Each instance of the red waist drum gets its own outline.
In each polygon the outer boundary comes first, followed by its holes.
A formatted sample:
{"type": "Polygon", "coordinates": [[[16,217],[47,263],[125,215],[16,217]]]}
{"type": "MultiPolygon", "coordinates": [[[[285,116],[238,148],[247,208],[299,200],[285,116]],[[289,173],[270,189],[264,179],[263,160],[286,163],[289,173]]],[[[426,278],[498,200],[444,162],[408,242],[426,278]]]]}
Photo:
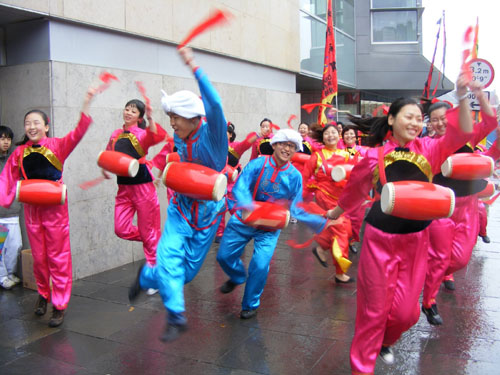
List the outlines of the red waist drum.
{"type": "Polygon", "coordinates": [[[254,209],[251,211],[244,211],[242,215],[243,223],[255,228],[265,230],[277,230],[285,228],[288,225],[290,217],[290,211],[278,204],[269,202],[254,201],[254,209]]]}
{"type": "Polygon", "coordinates": [[[139,161],[136,159],[124,153],[116,151],[103,151],[99,154],[97,163],[99,167],[103,168],[107,171],[115,174],[122,177],[134,177],[137,175],[139,168],[139,161]]]}
{"type": "Polygon", "coordinates": [[[229,179],[231,182],[235,182],[238,176],[238,170],[235,168],[229,165],[227,165],[226,164],[225,171],[229,177],[229,179]]]}
{"type": "Polygon", "coordinates": [[[468,180],[481,179],[489,177],[493,174],[494,168],[494,162],[491,157],[479,154],[467,153],[460,153],[449,156],[441,166],[441,171],[443,176],[460,180],[468,180]]]}
{"type": "Polygon", "coordinates": [[[488,182],[487,186],[483,190],[478,193],[477,192],[477,197],[480,198],[488,198],[492,196],[495,192],[495,184],[489,181],[488,182]]]}
{"type": "Polygon", "coordinates": [[[166,164],[168,164],[170,162],[180,162],[180,155],[176,152],[173,152],[166,154],[166,164]]]}
{"type": "Polygon", "coordinates": [[[383,186],[381,197],[381,210],[386,214],[406,219],[415,220],[427,220],[450,217],[454,211],[455,203],[455,197],[454,193],[451,189],[438,185],[427,182],[417,181],[398,181],[388,183],[383,186]]]}
{"type": "Polygon", "coordinates": [[[195,199],[205,200],[220,201],[225,195],[227,184],[227,179],[225,175],[205,166],[193,163],[183,162],[169,162],[166,166],[163,172],[162,180],[166,186],[179,193],[195,199]]]}
{"type": "Polygon", "coordinates": [[[30,179],[26,180],[21,180],[17,182],[16,195],[16,200],[20,202],[35,205],[42,205],[46,206],[53,205],[61,205],[65,203],[66,199],[66,191],[67,193],[66,185],[59,182],[40,179],[30,179]]]}
{"type": "Polygon", "coordinates": [[[292,164],[293,163],[304,164],[308,162],[311,156],[312,155],[304,154],[306,153],[295,152],[291,159],[292,164]]]}
{"type": "Polygon", "coordinates": [[[338,182],[349,179],[351,172],[355,165],[351,164],[344,164],[342,165],[337,165],[333,167],[331,171],[331,175],[332,179],[336,182],[338,182]]]}

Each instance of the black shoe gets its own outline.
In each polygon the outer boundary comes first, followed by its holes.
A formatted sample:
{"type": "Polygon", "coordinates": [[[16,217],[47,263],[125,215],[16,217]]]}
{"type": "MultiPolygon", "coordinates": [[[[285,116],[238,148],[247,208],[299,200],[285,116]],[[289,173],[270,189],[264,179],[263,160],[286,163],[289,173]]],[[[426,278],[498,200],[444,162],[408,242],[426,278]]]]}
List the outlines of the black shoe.
{"type": "Polygon", "coordinates": [[[64,314],[65,310],[63,309],[61,310],[54,308],[53,309],[52,315],[48,323],[49,327],[57,327],[61,325],[63,323],[64,319],[64,314]]]}
{"type": "Polygon", "coordinates": [[[220,288],[220,292],[224,294],[227,294],[232,292],[238,284],[236,284],[230,280],[227,280],[220,288]]]}
{"type": "Polygon", "coordinates": [[[456,290],[455,289],[455,287],[454,280],[445,280],[444,283],[446,289],[452,291],[456,290]]]}
{"type": "Polygon", "coordinates": [[[436,304],[432,304],[430,308],[426,308],[422,305],[422,312],[426,315],[428,322],[432,325],[440,325],[444,324],[442,319],[438,313],[437,306],[436,304]]]}
{"type": "Polygon", "coordinates": [[[344,281],[335,277],[335,282],[337,283],[344,284],[353,283],[355,280],[355,278],[351,277],[346,281],[344,281]]]}
{"type": "Polygon", "coordinates": [[[175,340],[183,333],[187,331],[187,324],[180,325],[168,324],[163,334],[160,338],[161,341],[166,342],[171,342],[175,340]]]}
{"type": "Polygon", "coordinates": [[[319,257],[316,247],[312,249],[312,252],[315,256],[321,265],[326,268],[328,267],[328,263],[325,261],[324,261],[319,257]]]}
{"type": "Polygon", "coordinates": [[[256,316],[257,314],[257,309],[253,309],[255,310],[242,310],[240,314],[240,318],[243,319],[250,319],[256,316]]]}
{"type": "Polygon", "coordinates": [[[489,243],[491,242],[490,238],[486,235],[485,236],[481,236],[483,242],[485,243],[489,243]]]}
{"type": "Polygon", "coordinates": [[[382,346],[381,350],[379,355],[383,362],[387,364],[388,365],[392,365],[394,362],[395,358],[391,347],[382,346]]]}
{"type": "Polygon", "coordinates": [[[129,288],[128,297],[130,302],[132,302],[137,298],[141,291],[140,282],[140,275],[144,267],[143,263],[139,268],[135,279],[131,286],[129,288]]]}
{"type": "Polygon", "coordinates": [[[349,249],[352,253],[357,254],[358,252],[358,251],[357,247],[352,244],[349,244],[349,249]]]}
{"type": "Polygon", "coordinates": [[[216,243],[220,243],[222,238],[222,236],[216,236],[214,242],[216,243]]]}
{"type": "Polygon", "coordinates": [[[46,300],[43,296],[39,295],[38,297],[37,304],[36,302],[34,313],[39,316],[42,316],[46,313],[47,309],[47,298],[46,300]]]}

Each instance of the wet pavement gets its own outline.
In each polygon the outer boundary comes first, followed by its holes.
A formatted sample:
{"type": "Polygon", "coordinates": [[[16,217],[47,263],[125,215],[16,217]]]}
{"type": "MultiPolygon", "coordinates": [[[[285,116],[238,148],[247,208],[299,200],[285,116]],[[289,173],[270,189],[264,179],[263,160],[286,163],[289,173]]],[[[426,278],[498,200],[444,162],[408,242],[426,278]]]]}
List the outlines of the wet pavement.
{"type": "MultiPolygon", "coordinates": [[[[0,291],[0,374],[181,374],[231,374],[238,375],[261,374],[350,374],[349,349],[353,333],[356,301],[356,283],[341,285],[334,283],[334,267],[322,268],[308,249],[298,250],[289,248],[284,242],[291,238],[304,243],[310,232],[300,224],[291,224],[282,234],[272,262],[269,276],[257,317],[250,320],[240,320],[239,315],[243,288],[239,287],[229,295],[221,294],[218,289],[226,279],[215,259],[218,244],[214,244],[199,275],[184,289],[190,330],[174,343],[163,344],[158,339],[165,325],[165,312],[159,295],[147,296],[144,292],[132,307],[127,298],[128,287],[134,278],[139,264],[131,264],[76,281],[64,324],[58,328],[49,328],[47,324],[50,314],[40,318],[33,314],[37,293],[19,286],[11,291],[0,291]]],[[[498,203],[490,209],[488,231],[492,242],[486,245],[479,240],[468,267],[455,275],[456,289],[453,293],[441,290],[437,300],[440,313],[445,323],[440,327],[430,326],[422,314],[417,325],[407,332],[394,348],[396,361],[391,367],[378,360],[375,374],[500,374],[500,207],[498,203]]],[[[359,255],[352,255],[353,265],[349,273],[355,277],[359,255]]],[[[251,242],[244,257],[247,263],[252,252],[251,242]]]]}

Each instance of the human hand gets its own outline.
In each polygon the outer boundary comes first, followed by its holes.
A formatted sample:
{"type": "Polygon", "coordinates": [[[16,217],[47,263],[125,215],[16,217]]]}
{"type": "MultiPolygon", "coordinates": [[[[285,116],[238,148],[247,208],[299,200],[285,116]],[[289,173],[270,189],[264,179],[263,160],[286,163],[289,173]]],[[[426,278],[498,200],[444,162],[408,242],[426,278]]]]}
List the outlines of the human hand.
{"type": "Polygon", "coordinates": [[[193,50],[189,47],[183,47],[177,50],[182,59],[185,64],[191,67],[195,66],[194,65],[194,57],[193,50]]]}
{"type": "Polygon", "coordinates": [[[101,172],[105,179],[111,179],[112,177],[105,169],[101,169],[101,172]]]}

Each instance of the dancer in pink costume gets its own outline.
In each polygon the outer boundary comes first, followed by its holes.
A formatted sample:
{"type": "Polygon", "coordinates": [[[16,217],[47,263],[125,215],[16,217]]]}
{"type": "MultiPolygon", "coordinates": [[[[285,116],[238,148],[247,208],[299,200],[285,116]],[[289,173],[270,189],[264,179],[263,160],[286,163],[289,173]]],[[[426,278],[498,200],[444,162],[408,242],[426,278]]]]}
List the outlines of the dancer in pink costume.
{"type": "Polygon", "coordinates": [[[256,141],[254,141],[250,158],[252,160],[262,155],[272,155],[273,151],[271,146],[270,141],[273,136],[273,125],[271,120],[265,117],[260,123],[260,133],[256,141]]]}
{"type": "MultiPolygon", "coordinates": [[[[116,236],[126,240],[143,242],[143,248],[147,264],[153,266],[156,262],[156,249],[161,233],[161,219],[159,203],[150,166],[146,162],[145,158],[150,147],[159,143],[165,139],[166,133],[152,118],[152,109],[139,100],[135,99],[126,103],[123,113],[124,125],[113,132],[105,150],[119,151],[139,160],[139,171],[135,177],[125,177],[117,176],[118,190],[115,202],[115,211],[114,218],[116,236]],[[133,218],[137,212],[137,226],[133,224],[133,218]],[[144,125],[144,117],[146,113],[149,126],[144,125]]],[[[109,174],[103,170],[105,177],[110,178],[109,174]]]]}
{"type": "MultiPolygon", "coordinates": [[[[352,374],[373,374],[377,357],[379,353],[384,362],[391,364],[394,360],[391,346],[395,344],[402,334],[416,323],[419,317],[419,296],[424,282],[427,258],[428,238],[427,228],[431,221],[402,219],[382,213],[379,197],[368,213],[358,270],[357,307],[355,331],[350,354],[352,374]]],[[[401,98],[392,103],[387,116],[367,119],[350,119],[363,130],[370,133],[369,144],[374,146],[388,139],[382,147],[368,150],[365,157],[354,169],[336,208],[327,212],[327,217],[337,219],[344,211],[349,213],[357,209],[373,186],[380,195],[385,176],[388,181],[412,180],[430,181],[433,169],[438,168],[450,154],[466,142],[472,129],[472,122],[467,111],[465,115],[470,121],[461,121],[459,129],[457,110],[449,115],[456,118],[450,121],[450,134],[440,139],[418,138],[423,126],[423,114],[421,108],[414,100],[401,98]],[[385,167],[380,172],[379,165],[385,167]]]]}
{"type": "Polygon", "coordinates": [[[479,227],[479,237],[481,237],[483,242],[486,243],[490,243],[490,239],[487,233],[488,214],[487,213],[486,204],[478,198],[478,205],[479,227]]]}
{"type": "MultiPolygon", "coordinates": [[[[456,197],[455,210],[451,217],[433,221],[429,228],[429,238],[430,244],[428,254],[428,266],[423,293],[422,310],[431,325],[440,325],[444,322],[438,312],[436,299],[442,280],[452,280],[452,274],[466,266],[469,260],[479,232],[478,206],[476,194],[484,188],[486,183],[484,180],[474,180],[470,181],[458,180],[443,177],[441,173],[435,173],[433,182],[453,189],[456,197]]],[[[496,128],[497,124],[495,114],[479,85],[472,83],[471,88],[480,102],[483,121],[475,125],[473,132],[467,144],[457,151],[459,152],[473,152],[475,146],[486,136],[496,128]]],[[[449,122],[446,115],[447,105],[441,102],[433,104],[429,109],[429,116],[435,130],[437,139],[445,136],[449,122]]],[[[495,145],[483,154],[497,158],[498,150],[495,145]]],[[[460,105],[465,102],[466,98],[461,98],[460,105]]]]}
{"type": "MultiPolygon", "coordinates": [[[[41,316],[47,312],[47,303],[52,301],[53,311],[49,323],[49,327],[57,327],[63,323],[65,310],[70,300],[72,284],[72,268],[69,227],[68,204],[66,199],[63,205],[44,205],[24,204],[25,222],[33,258],[33,269],[39,295],[35,308],[35,314],[41,316]],[[52,280],[52,291],[50,284],[52,280]]],[[[37,109],[29,111],[24,118],[25,137],[8,160],[0,176],[0,206],[9,207],[16,196],[16,188],[18,180],[39,179],[62,182],[63,165],[65,161],[83,137],[92,121],[89,115],[89,109],[90,103],[96,92],[93,88],[89,88],[86,95],[77,127],[62,138],[48,138],[49,124],[48,116],[42,111],[37,109]]]]}

